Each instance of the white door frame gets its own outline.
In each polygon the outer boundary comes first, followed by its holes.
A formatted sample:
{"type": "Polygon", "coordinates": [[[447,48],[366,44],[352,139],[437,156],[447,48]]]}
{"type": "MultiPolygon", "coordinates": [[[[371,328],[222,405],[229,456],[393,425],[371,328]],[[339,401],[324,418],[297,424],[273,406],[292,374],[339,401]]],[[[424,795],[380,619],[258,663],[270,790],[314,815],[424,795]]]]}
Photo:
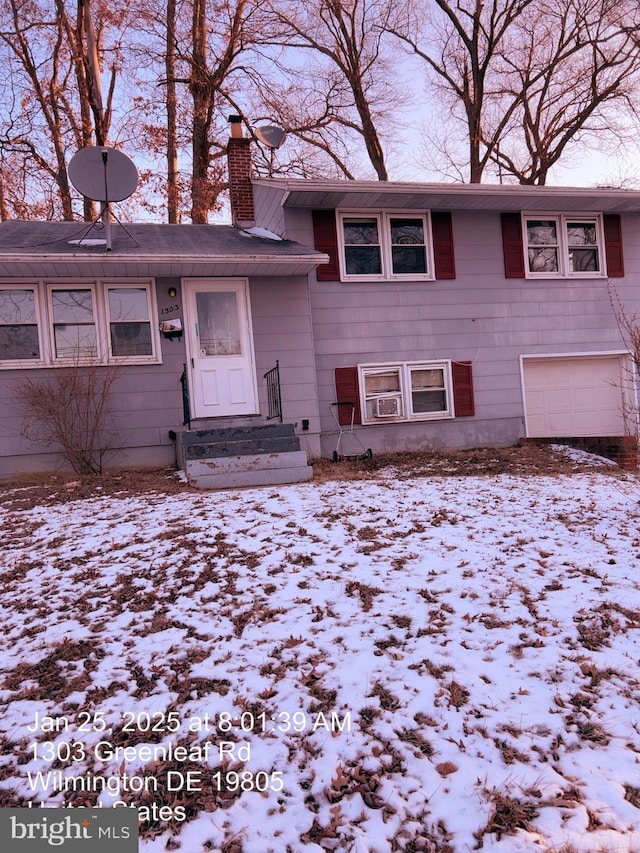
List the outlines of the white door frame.
{"type": "Polygon", "coordinates": [[[182,294],[185,317],[185,338],[191,415],[194,419],[256,414],[259,410],[256,370],[248,278],[184,278],[182,282],[182,294]],[[240,343],[240,354],[208,355],[200,345],[196,293],[209,293],[232,292],[236,294],[236,302],[240,343]]]}

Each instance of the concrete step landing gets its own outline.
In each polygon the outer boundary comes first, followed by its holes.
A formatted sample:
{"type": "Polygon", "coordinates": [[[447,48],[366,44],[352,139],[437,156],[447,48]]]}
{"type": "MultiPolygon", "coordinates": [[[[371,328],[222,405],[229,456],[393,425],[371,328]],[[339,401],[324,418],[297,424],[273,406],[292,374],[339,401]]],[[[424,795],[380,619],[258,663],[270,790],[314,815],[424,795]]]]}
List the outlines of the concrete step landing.
{"type": "Polygon", "coordinates": [[[205,427],[201,422],[198,429],[185,429],[176,433],[176,451],[179,467],[184,470],[190,485],[203,489],[219,489],[251,486],[274,485],[308,481],[312,478],[313,470],[307,463],[306,453],[302,449],[293,424],[255,422],[251,423],[241,422],[222,424],[218,421],[213,421],[205,427]]]}

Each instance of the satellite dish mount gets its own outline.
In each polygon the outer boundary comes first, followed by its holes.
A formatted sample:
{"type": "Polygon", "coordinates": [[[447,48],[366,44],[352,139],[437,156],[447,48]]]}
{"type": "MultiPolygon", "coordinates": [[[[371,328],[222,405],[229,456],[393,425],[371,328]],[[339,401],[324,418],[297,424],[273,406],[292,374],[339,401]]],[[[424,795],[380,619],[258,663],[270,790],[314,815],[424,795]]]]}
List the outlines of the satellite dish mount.
{"type": "MultiPolygon", "coordinates": [[[[68,166],[69,177],[74,187],[85,197],[101,203],[101,209],[88,232],[102,219],[105,232],[106,251],[112,251],[111,228],[112,202],[122,201],[132,195],[138,185],[138,175],[135,165],[126,155],[116,149],[103,146],[93,146],[78,150],[71,159],[68,166]]],[[[114,213],[114,217],[130,236],[134,238],[114,213]]]]}

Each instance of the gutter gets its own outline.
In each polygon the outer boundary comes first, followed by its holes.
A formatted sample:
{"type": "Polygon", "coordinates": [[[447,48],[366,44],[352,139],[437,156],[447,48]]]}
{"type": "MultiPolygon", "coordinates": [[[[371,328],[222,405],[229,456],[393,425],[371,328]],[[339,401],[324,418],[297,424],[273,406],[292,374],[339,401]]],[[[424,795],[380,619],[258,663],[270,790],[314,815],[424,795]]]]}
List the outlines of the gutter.
{"type": "Polygon", "coordinates": [[[292,264],[307,263],[315,265],[329,262],[329,256],[317,251],[312,254],[288,255],[252,255],[248,254],[219,256],[183,255],[140,255],[134,254],[120,255],[109,252],[91,255],[81,254],[46,254],[42,255],[22,254],[3,254],[0,250],[0,264],[57,263],[71,262],[80,263],[89,263],[106,262],[110,264],[123,263],[174,264],[178,263],[193,264],[292,264]]]}

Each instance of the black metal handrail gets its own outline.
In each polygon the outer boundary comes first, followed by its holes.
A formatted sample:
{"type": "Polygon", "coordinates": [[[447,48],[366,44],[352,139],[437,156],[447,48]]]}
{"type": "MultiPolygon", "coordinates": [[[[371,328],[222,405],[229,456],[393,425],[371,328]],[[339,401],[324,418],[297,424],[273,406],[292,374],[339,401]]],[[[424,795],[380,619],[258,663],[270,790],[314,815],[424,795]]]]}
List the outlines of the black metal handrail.
{"type": "Polygon", "coordinates": [[[267,420],[278,419],[281,424],[283,421],[280,381],[279,362],[276,361],[276,366],[263,375],[267,385],[268,411],[267,420]]]}
{"type": "Polygon", "coordinates": [[[187,365],[183,363],[183,371],[180,380],[182,391],[183,419],[183,425],[190,428],[191,424],[190,409],[190,403],[188,382],[187,369],[187,365]]]}

